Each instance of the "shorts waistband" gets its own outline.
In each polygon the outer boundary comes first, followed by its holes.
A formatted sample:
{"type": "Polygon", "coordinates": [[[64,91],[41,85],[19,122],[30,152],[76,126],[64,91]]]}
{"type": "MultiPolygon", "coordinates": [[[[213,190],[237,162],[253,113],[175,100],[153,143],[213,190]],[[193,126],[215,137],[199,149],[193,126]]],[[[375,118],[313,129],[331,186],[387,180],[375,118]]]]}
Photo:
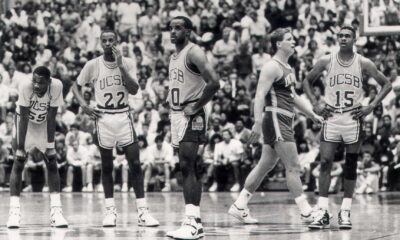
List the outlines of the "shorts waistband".
{"type": "Polygon", "coordinates": [[[358,105],[360,104],[354,106],[342,108],[336,108],[327,104],[326,103],[326,108],[330,111],[334,113],[345,113],[351,111],[352,111],[361,107],[361,105],[358,105]]]}
{"type": "Polygon", "coordinates": [[[284,115],[288,117],[292,118],[296,115],[294,113],[284,109],[276,107],[268,106],[267,105],[264,109],[265,112],[269,111],[272,112],[276,112],[284,115]]]}
{"type": "Polygon", "coordinates": [[[100,108],[95,109],[99,112],[109,114],[119,114],[129,112],[130,110],[129,108],[117,109],[110,109],[100,108]]]}

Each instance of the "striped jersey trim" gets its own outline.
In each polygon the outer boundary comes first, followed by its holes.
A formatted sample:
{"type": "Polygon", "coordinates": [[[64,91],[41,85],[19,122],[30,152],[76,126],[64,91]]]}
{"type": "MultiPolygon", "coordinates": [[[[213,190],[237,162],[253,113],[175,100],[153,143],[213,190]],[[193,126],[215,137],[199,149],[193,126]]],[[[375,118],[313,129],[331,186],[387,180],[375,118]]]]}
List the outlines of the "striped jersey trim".
{"type": "Polygon", "coordinates": [[[339,53],[336,53],[336,58],[339,65],[343,67],[348,67],[352,66],[352,65],[357,57],[357,55],[355,52],[353,58],[351,62],[347,64],[341,61],[343,60],[340,60],[339,55],[339,53]]]}

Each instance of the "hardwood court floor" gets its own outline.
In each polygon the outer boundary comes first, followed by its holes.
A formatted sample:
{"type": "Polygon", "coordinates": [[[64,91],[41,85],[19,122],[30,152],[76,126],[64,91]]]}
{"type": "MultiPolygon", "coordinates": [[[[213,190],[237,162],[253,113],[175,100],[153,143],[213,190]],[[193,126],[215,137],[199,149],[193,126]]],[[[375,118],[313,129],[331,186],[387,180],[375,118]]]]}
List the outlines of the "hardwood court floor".
{"type": "MultiPolygon", "coordinates": [[[[204,193],[202,203],[202,218],[206,234],[205,240],[259,240],[263,239],[282,240],[359,240],[377,240],[400,239],[400,193],[384,193],[366,196],[355,196],[352,214],[353,230],[338,230],[337,225],[337,214],[341,201],[340,195],[331,196],[330,208],[334,216],[330,229],[319,231],[309,231],[306,225],[301,223],[296,206],[287,192],[268,192],[255,194],[250,206],[253,215],[259,219],[261,223],[257,225],[242,225],[226,214],[230,205],[236,197],[238,193],[204,193]]],[[[162,226],[155,228],[145,228],[137,226],[137,216],[134,198],[134,194],[120,193],[115,194],[118,216],[118,223],[116,228],[106,229],[101,227],[103,208],[103,194],[95,193],[62,193],[62,200],[64,207],[64,213],[70,224],[69,229],[53,229],[49,227],[49,195],[40,193],[24,193],[21,198],[23,219],[20,230],[8,230],[5,226],[8,215],[9,193],[0,193],[1,200],[0,207],[0,239],[19,240],[30,240],[105,239],[109,240],[120,239],[168,239],[165,235],[166,231],[172,230],[179,226],[184,209],[182,193],[147,193],[150,208],[152,213],[160,222],[162,226]]],[[[316,199],[315,195],[309,193],[308,197],[314,205],[316,199]]]]}

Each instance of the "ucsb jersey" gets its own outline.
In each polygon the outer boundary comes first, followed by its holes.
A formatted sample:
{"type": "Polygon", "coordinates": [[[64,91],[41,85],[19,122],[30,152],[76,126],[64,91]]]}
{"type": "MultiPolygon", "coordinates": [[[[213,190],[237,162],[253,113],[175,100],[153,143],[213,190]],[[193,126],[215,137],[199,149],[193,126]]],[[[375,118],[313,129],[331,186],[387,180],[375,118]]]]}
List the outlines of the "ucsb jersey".
{"type": "Polygon", "coordinates": [[[361,58],[362,58],[359,54],[355,53],[353,59],[350,63],[346,64],[342,62],[339,58],[338,53],[332,53],[331,56],[330,64],[327,75],[325,81],[325,100],[327,104],[333,107],[338,108],[349,108],[358,106],[361,104],[364,94],[362,77],[361,58]]]}
{"type": "Polygon", "coordinates": [[[283,74],[281,78],[277,80],[275,80],[271,87],[270,91],[268,93],[265,97],[265,106],[270,107],[277,107],[288,111],[293,112],[294,104],[294,96],[292,91],[296,81],[296,78],[291,67],[287,65],[285,65],[279,61],[273,58],[273,59],[269,61],[276,61],[281,67],[283,74]]]}
{"type": "Polygon", "coordinates": [[[198,101],[201,96],[204,89],[206,85],[206,83],[199,73],[193,71],[187,64],[186,60],[188,52],[191,48],[197,46],[193,43],[189,43],[178,53],[176,53],[171,56],[169,67],[169,91],[167,99],[170,105],[173,110],[182,110],[185,105],[198,101]]]}
{"type": "MultiPolygon", "coordinates": [[[[106,112],[114,113],[129,111],[128,91],[125,85],[125,81],[122,77],[121,72],[116,62],[109,62],[105,61],[103,55],[87,62],[78,77],[77,81],[78,85],[83,86],[86,84],[91,84],[94,89],[97,108],[106,112]]],[[[123,62],[127,70],[131,75],[136,77],[136,65],[135,61],[129,58],[123,58],[123,62]]]]}
{"type": "Polygon", "coordinates": [[[23,81],[19,86],[19,96],[16,111],[18,115],[20,112],[20,106],[25,107],[29,107],[29,121],[38,124],[40,124],[46,121],[49,107],[61,107],[64,103],[62,92],[63,92],[63,86],[61,81],[52,77],[50,84],[46,93],[41,97],[37,96],[33,91],[33,86],[32,81],[23,81]]]}

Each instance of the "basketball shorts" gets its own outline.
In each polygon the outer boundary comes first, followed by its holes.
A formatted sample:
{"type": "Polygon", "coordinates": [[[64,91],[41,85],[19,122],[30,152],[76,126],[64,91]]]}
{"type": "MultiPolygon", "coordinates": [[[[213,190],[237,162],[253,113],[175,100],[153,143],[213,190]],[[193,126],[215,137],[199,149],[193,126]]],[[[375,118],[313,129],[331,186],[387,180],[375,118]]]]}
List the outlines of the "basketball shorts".
{"type": "Polygon", "coordinates": [[[193,142],[197,143],[202,144],[206,142],[207,117],[205,110],[200,111],[194,115],[190,116],[186,116],[183,111],[177,111],[171,110],[170,118],[171,122],[171,127],[172,147],[179,147],[179,142],[193,142]]]}
{"type": "Polygon", "coordinates": [[[264,143],[273,146],[277,141],[288,142],[295,142],[294,136],[293,125],[294,113],[288,111],[284,109],[273,107],[266,107],[265,110],[263,120],[262,129],[263,133],[264,143]]]}
{"type": "MultiPolygon", "coordinates": [[[[25,143],[25,151],[28,152],[36,148],[43,153],[45,153],[47,146],[48,141],[47,134],[47,121],[45,121],[39,124],[34,122],[28,121],[27,134],[26,132],[25,143]]],[[[18,128],[20,119],[20,115],[15,113],[15,117],[14,121],[15,123],[13,129],[13,147],[16,148],[17,144],[17,140],[18,128]]]]}
{"type": "Polygon", "coordinates": [[[359,120],[353,120],[351,113],[352,111],[341,113],[337,113],[333,112],[331,117],[327,118],[322,127],[321,134],[321,141],[332,142],[342,142],[345,144],[352,144],[358,142],[362,136],[362,122],[359,120]]]}
{"type": "Polygon", "coordinates": [[[124,147],[129,145],[137,141],[136,133],[134,129],[133,118],[130,112],[122,112],[113,114],[107,113],[103,113],[101,118],[96,119],[95,123],[96,127],[96,136],[98,145],[103,148],[108,149],[113,149],[116,145],[120,147],[124,147]]]}

